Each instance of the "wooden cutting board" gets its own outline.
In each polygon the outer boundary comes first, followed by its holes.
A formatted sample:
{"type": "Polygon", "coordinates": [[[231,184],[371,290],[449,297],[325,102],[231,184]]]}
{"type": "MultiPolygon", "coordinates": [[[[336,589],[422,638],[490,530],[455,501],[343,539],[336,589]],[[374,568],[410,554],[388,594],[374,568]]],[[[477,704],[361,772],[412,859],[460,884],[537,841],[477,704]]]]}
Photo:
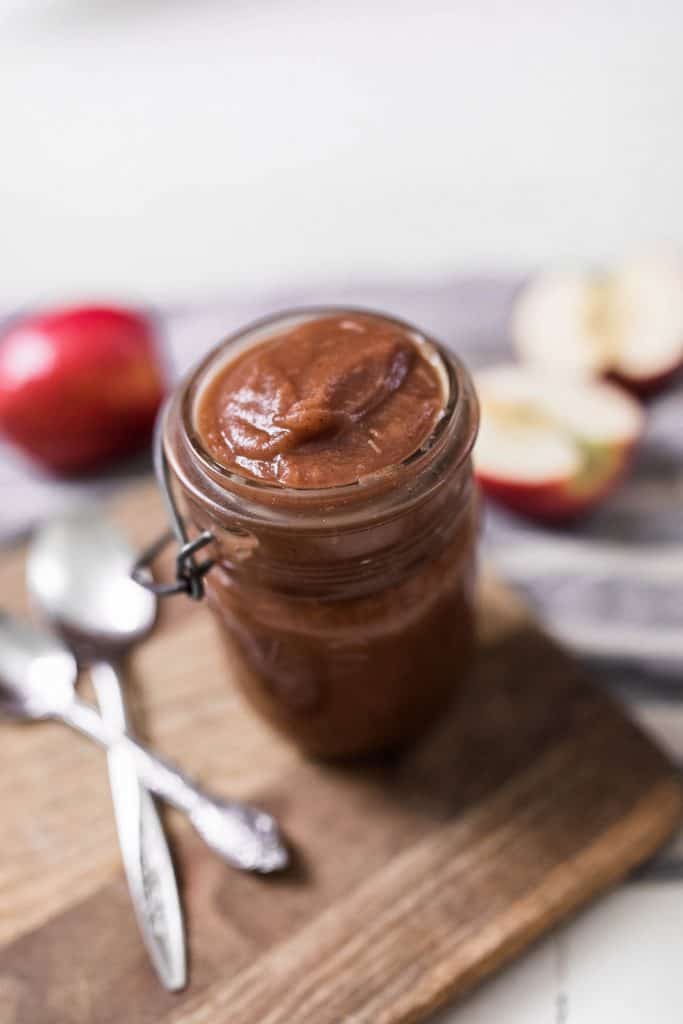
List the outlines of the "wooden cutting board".
{"type": "MultiPolygon", "coordinates": [[[[428,740],[396,760],[344,770],[307,763],[253,718],[233,691],[209,612],[180,597],[166,604],[157,632],[132,660],[132,696],[141,733],[221,793],[258,800],[278,814],[296,849],[296,867],[283,877],[264,879],[236,874],[203,847],[177,815],[170,816],[187,914],[192,977],[185,994],[164,994],[149,967],[133,919],[119,861],[103,756],[58,725],[0,725],[2,834],[0,842],[0,1022],[8,1024],[381,1024],[418,1021],[501,965],[557,921],[619,879],[654,850],[680,821],[682,792],[671,764],[607,697],[591,686],[575,663],[537,630],[517,598],[496,584],[486,583],[481,596],[481,656],[461,699],[428,740]]],[[[161,523],[161,506],[151,484],[125,495],[116,513],[138,542],[153,535],[161,523]]],[[[6,556],[0,568],[2,603],[17,611],[25,608],[22,551],[6,556]]]]}

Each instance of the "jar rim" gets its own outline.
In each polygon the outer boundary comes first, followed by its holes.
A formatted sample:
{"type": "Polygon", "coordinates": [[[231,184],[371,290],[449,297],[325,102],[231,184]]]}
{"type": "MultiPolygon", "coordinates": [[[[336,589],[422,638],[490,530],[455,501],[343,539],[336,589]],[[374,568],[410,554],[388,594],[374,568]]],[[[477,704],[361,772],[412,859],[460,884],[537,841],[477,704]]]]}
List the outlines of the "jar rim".
{"type": "Polygon", "coordinates": [[[240,492],[252,502],[269,504],[272,499],[288,502],[354,502],[373,495],[375,491],[420,471],[442,445],[447,435],[460,434],[463,421],[468,419],[457,460],[458,464],[467,457],[475,440],[478,426],[478,408],[469,373],[459,358],[424,331],[407,321],[379,311],[360,307],[330,304],[289,308],[258,319],[230,334],[212,348],[180,385],[179,409],[186,441],[193,455],[215,483],[224,482],[227,490],[240,492]],[[373,316],[384,320],[412,334],[419,343],[429,345],[439,357],[447,382],[448,392],[442,413],[419,447],[402,460],[346,483],[319,488],[294,487],[249,476],[231,469],[218,462],[204,446],[194,423],[194,410],[205,376],[225,351],[235,344],[249,342],[250,336],[294,322],[341,314],[373,316]]]}

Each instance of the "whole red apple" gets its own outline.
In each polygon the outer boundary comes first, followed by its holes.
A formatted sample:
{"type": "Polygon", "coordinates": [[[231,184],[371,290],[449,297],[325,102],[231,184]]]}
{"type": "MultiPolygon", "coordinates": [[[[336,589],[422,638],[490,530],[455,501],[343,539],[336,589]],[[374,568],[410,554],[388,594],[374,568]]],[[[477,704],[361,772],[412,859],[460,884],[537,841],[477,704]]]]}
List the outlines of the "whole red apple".
{"type": "Polygon", "coordinates": [[[32,458],[51,470],[65,475],[95,470],[121,456],[139,449],[149,440],[156,413],[164,393],[164,377],[157,352],[156,333],[150,318],[136,311],[104,306],[89,306],[50,311],[14,322],[0,340],[0,432],[32,458]]]}

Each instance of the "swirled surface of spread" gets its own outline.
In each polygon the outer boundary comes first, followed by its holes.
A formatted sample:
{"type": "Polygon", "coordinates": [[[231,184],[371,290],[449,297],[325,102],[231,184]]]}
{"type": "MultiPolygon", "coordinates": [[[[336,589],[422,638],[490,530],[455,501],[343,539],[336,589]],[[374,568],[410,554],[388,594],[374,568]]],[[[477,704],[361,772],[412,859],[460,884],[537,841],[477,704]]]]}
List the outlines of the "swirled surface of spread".
{"type": "Polygon", "coordinates": [[[205,387],[198,402],[196,426],[203,445],[217,463],[230,470],[268,482],[296,488],[322,488],[344,485],[401,462],[421,447],[439,419],[444,406],[444,391],[437,360],[409,329],[374,314],[346,313],[307,320],[250,347],[222,366],[205,387]]]}

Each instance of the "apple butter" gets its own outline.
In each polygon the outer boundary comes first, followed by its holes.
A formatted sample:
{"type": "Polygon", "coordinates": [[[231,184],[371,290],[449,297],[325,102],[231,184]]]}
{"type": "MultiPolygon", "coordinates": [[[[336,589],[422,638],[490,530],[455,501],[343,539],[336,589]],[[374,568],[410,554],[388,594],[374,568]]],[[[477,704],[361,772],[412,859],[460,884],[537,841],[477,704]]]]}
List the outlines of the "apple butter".
{"type": "Polygon", "coordinates": [[[221,465],[268,481],[299,488],[329,487],[352,483],[369,474],[400,462],[415,451],[432,430],[444,407],[443,375],[433,357],[406,328],[387,320],[360,314],[337,314],[300,323],[225,363],[207,386],[199,403],[197,428],[206,448],[221,465]]]}
{"type": "Polygon", "coordinates": [[[454,356],[414,327],[387,316],[349,309],[312,309],[282,314],[247,328],[217,347],[177,391],[166,419],[164,446],[181,502],[194,529],[213,533],[216,563],[205,579],[208,599],[221,624],[230,656],[231,674],[250,704],[276,729],[313,756],[344,757],[398,746],[422,732],[455,694],[471,658],[477,509],[470,455],[477,428],[477,406],[468,372],[454,356]]]}

